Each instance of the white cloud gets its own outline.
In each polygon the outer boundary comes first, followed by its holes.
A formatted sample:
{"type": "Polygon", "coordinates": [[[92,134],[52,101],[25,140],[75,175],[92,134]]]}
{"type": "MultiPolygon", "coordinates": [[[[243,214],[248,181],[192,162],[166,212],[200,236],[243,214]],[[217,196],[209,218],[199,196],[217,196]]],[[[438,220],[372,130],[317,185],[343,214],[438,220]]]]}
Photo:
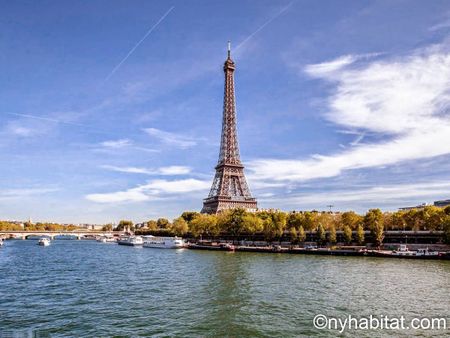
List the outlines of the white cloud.
{"type": "Polygon", "coordinates": [[[59,190],[58,188],[47,188],[39,187],[38,188],[34,188],[12,189],[5,189],[0,192],[0,200],[19,199],[35,196],[39,196],[41,195],[50,193],[55,192],[59,190]]]}
{"type": "Polygon", "coordinates": [[[101,168],[113,171],[126,173],[145,174],[154,174],[154,171],[148,170],[150,169],[135,167],[121,167],[106,165],[102,165],[101,168]]]}
{"type": "MultiPolygon", "coordinates": [[[[361,202],[375,206],[382,204],[405,203],[411,203],[408,201],[417,200],[430,202],[443,196],[448,196],[450,189],[450,183],[443,181],[432,181],[412,184],[387,185],[361,189],[343,190],[339,190],[323,192],[311,192],[286,196],[282,198],[276,197],[272,198],[270,197],[263,199],[265,202],[276,203],[286,203],[290,205],[298,205],[299,208],[306,207],[311,207],[324,208],[327,203],[340,204],[361,202]]],[[[400,206],[409,206],[407,205],[397,205],[400,206]]]]}
{"type": "Polygon", "coordinates": [[[356,61],[357,57],[350,55],[346,55],[338,58],[334,60],[317,64],[307,65],[304,70],[309,74],[314,74],[315,76],[324,75],[329,75],[334,72],[340,70],[346,66],[351,64],[356,61]]]}
{"type": "Polygon", "coordinates": [[[191,168],[190,167],[182,166],[169,166],[167,167],[162,167],[157,171],[159,171],[161,175],[182,175],[187,174],[191,172],[191,168]]]}
{"type": "Polygon", "coordinates": [[[48,126],[45,126],[42,121],[29,121],[25,119],[19,119],[17,120],[9,121],[2,130],[2,134],[13,137],[17,137],[24,138],[32,137],[44,134],[49,130],[48,126]]]}
{"type": "Polygon", "coordinates": [[[103,203],[130,202],[139,202],[149,200],[150,196],[147,195],[141,191],[137,188],[129,189],[129,190],[110,193],[104,193],[90,194],[86,196],[87,199],[94,202],[103,203]]]}
{"type": "Polygon", "coordinates": [[[155,128],[145,128],[144,130],[147,134],[160,140],[161,142],[181,148],[188,148],[196,145],[197,141],[190,137],[157,129],[155,128]]]}
{"type": "Polygon", "coordinates": [[[450,28],[450,11],[449,11],[443,16],[446,18],[434,25],[429,28],[429,31],[436,31],[450,28]]]}
{"type": "Polygon", "coordinates": [[[106,165],[103,165],[102,168],[113,171],[127,173],[131,173],[151,175],[165,175],[169,176],[172,175],[182,175],[187,174],[191,172],[191,168],[184,166],[171,166],[163,167],[155,169],[142,168],[138,167],[122,167],[106,165]]]}
{"type": "Polygon", "coordinates": [[[141,187],[145,190],[147,190],[157,194],[164,193],[182,193],[196,191],[205,190],[210,188],[210,181],[203,181],[195,179],[189,178],[191,179],[177,180],[172,181],[162,180],[155,180],[141,187]]]}
{"type": "Polygon", "coordinates": [[[118,149],[130,146],[132,145],[132,141],[128,139],[120,139],[118,140],[112,140],[101,142],[101,146],[108,148],[117,149],[118,149]]]}
{"type": "Polygon", "coordinates": [[[418,51],[410,56],[393,60],[377,61],[362,65],[342,66],[350,64],[351,57],[340,58],[330,63],[335,66],[305,67],[308,74],[330,82],[336,85],[334,93],[327,102],[328,110],[325,116],[329,121],[348,130],[356,130],[360,133],[368,132],[376,135],[383,141],[368,143],[357,142],[343,150],[327,156],[315,155],[305,160],[289,159],[256,159],[248,164],[253,180],[300,181],[318,178],[338,176],[343,170],[385,166],[405,161],[429,158],[450,153],[450,55],[443,45],[418,51]]]}
{"type": "Polygon", "coordinates": [[[11,126],[9,129],[11,132],[12,133],[18,136],[26,137],[31,136],[34,134],[33,130],[29,128],[18,126],[11,126]]]}
{"type": "Polygon", "coordinates": [[[5,133],[8,136],[13,136],[25,138],[50,135],[60,125],[64,125],[88,127],[84,125],[72,122],[77,119],[77,113],[73,112],[58,112],[60,111],[42,115],[38,115],[18,113],[8,112],[2,112],[2,114],[9,115],[16,118],[8,122],[0,132],[0,136],[5,133]]]}
{"type": "Polygon", "coordinates": [[[90,194],[86,196],[87,199],[95,202],[102,203],[133,202],[137,202],[157,199],[163,196],[185,193],[207,190],[210,186],[210,182],[202,181],[190,178],[192,179],[175,180],[171,181],[165,180],[153,180],[146,184],[123,191],[108,193],[104,193],[90,194]]]}
{"type": "Polygon", "coordinates": [[[448,19],[435,25],[429,28],[430,31],[435,31],[443,29],[450,28],[450,19],[448,19]]]}

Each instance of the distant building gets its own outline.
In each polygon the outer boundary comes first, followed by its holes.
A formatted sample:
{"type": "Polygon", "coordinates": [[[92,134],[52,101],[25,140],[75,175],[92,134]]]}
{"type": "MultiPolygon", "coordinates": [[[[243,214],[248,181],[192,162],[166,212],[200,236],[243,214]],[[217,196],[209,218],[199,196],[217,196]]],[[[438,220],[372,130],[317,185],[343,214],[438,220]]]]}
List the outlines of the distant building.
{"type": "Polygon", "coordinates": [[[79,226],[85,229],[90,230],[102,230],[103,226],[104,225],[88,224],[80,224],[79,226]]]}
{"type": "Polygon", "coordinates": [[[405,211],[410,210],[417,209],[421,209],[425,208],[428,204],[426,203],[421,204],[416,206],[404,207],[399,208],[399,210],[405,211]]]}
{"type": "Polygon", "coordinates": [[[441,207],[443,207],[450,206],[450,199],[446,200],[444,200],[436,201],[434,202],[434,206],[441,207]]]}

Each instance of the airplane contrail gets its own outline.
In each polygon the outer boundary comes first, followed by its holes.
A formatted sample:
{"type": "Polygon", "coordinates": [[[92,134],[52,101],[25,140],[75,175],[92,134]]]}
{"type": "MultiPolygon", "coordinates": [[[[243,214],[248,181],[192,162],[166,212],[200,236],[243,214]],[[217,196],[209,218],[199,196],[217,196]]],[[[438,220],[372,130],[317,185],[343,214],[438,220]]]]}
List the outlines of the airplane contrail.
{"type": "Polygon", "coordinates": [[[70,125],[72,126],[83,127],[85,131],[90,132],[102,134],[111,134],[111,133],[88,125],[72,122],[68,122],[57,119],[46,117],[39,116],[35,115],[16,113],[9,112],[5,112],[5,114],[33,119],[51,122],[58,124],[70,125]]]}
{"type": "Polygon", "coordinates": [[[172,6],[146,33],[141,40],[139,40],[136,44],[128,53],[113,69],[110,73],[104,80],[104,82],[108,81],[121,66],[131,55],[139,46],[154,30],[167,16],[174,8],[174,6],[172,6]]]}
{"type": "Polygon", "coordinates": [[[67,122],[56,119],[45,117],[33,115],[16,113],[8,112],[5,113],[5,114],[22,117],[30,118],[40,120],[53,122],[57,123],[73,125],[86,127],[86,125],[71,122],[67,122]]]}
{"type": "Polygon", "coordinates": [[[235,51],[236,51],[240,48],[246,43],[255,35],[264,28],[286,11],[290,8],[295,1],[293,1],[290,3],[285,7],[278,13],[273,17],[271,18],[262,25],[255,31],[251,34],[239,44],[237,46],[235,49],[235,51]]]}

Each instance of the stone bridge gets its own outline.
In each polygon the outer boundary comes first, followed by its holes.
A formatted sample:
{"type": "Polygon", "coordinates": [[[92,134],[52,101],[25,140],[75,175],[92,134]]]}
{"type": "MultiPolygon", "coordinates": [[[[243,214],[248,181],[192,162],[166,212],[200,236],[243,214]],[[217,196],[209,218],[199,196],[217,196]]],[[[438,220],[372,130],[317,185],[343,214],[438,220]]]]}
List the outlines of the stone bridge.
{"type": "Polygon", "coordinates": [[[77,239],[88,238],[97,236],[101,235],[118,236],[125,234],[125,232],[121,231],[111,231],[107,232],[103,231],[94,231],[96,230],[86,231],[75,230],[73,231],[0,231],[0,238],[5,238],[26,239],[32,236],[41,237],[45,236],[53,239],[57,236],[67,236],[76,237],[77,239]]]}

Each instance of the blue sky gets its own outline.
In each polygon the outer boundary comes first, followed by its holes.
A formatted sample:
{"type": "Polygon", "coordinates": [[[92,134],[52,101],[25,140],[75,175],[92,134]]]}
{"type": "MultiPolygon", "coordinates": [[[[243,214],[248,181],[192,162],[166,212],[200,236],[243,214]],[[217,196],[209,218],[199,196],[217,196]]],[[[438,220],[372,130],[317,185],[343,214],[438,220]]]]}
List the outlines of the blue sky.
{"type": "Polygon", "coordinates": [[[219,150],[223,87],[222,65],[226,56],[226,42],[232,40],[232,55],[237,65],[235,77],[240,145],[250,187],[261,207],[289,210],[325,209],[331,203],[335,210],[355,210],[362,212],[373,206],[392,211],[401,206],[450,198],[450,5],[448,1],[299,1],[0,1],[0,159],[0,218],[105,223],[126,218],[141,221],[162,216],[172,218],[187,210],[200,210],[211,185],[219,150]]]}

